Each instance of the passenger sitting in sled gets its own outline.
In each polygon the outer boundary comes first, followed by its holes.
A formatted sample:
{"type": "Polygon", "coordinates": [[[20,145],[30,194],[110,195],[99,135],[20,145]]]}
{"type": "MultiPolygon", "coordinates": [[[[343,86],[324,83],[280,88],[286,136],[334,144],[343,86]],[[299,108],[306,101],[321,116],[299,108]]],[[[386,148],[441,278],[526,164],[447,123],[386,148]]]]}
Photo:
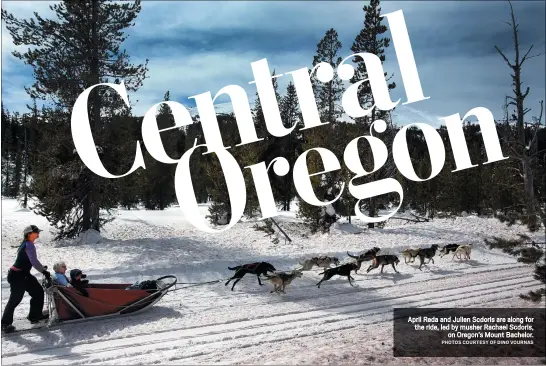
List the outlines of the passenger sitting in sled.
{"type": "Polygon", "coordinates": [[[84,280],[82,279],[87,277],[81,270],[77,269],[74,269],[70,271],[70,278],[71,276],[70,284],[81,293],[84,297],[89,297],[89,295],[85,289],[84,288],[89,282],[88,280],[84,280]]]}
{"type": "Polygon", "coordinates": [[[71,286],[69,280],[66,276],[66,272],[67,268],[65,262],[61,261],[56,263],[53,266],[54,273],[52,277],[52,280],[55,285],[57,285],[69,287],[71,286]]]}

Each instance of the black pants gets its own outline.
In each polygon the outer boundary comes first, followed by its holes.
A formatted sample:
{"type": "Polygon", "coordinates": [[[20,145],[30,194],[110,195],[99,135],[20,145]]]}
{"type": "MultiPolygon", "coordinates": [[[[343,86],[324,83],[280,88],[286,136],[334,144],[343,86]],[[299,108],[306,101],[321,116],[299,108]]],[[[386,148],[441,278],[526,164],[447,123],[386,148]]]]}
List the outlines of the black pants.
{"type": "Polygon", "coordinates": [[[44,303],[44,292],[42,287],[36,278],[36,277],[27,272],[8,270],[7,280],[10,285],[10,297],[3,313],[1,321],[1,325],[11,325],[13,322],[13,317],[15,309],[21,302],[24,296],[25,290],[31,296],[30,304],[30,309],[28,317],[31,320],[38,319],[42,316],[42,312],[44,303]]]}

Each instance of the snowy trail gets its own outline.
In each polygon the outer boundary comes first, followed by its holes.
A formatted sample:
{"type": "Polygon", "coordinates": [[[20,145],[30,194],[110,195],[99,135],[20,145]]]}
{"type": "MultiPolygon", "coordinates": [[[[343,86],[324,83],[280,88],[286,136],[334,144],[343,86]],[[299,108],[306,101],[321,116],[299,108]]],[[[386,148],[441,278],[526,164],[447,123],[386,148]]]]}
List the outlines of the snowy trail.
{"type": "MultiPolygon", "coordinates": [[[[29,353],[15,354],[5,354],[2,360],[4,364],[50,364],[91,363],[104,362],[122,364],[130,362],[126,357],[137,357],[141,355],[147,355],[147,362],[171,360],[177,360],[225,351],[235,348],[245,348],[258,344],[311,336],[331,331],[350,330],[351,328],[392,319],[392,307],[407,306],[428,307],[455,306],[459,302],[481,304],[485,304],[489,301],[506,297],[506,293],[512,290],[524,290],[528,287],[536,287],[536,283],[529,274],[522,274],[520,267],[504,272],[502,276],[495,276],[493,271],[465,278],[464,286],[461,286],[461,278],[453,277],[438,282],[436,286],[427,286],[423,283],[415,283],[406,287],[391,286],[379,290],[388,294],[396,288],[396,295],[378,300],[365,300],[320,307],[312,311],[296,311],[278,312],[274,304],[267,304],[268,308],[258,313],[271,314],[261,317],[257,316],[252,319],[167,331],[159,333],[93,342],[87,344],[71,345],[54,349],[34,350],[29,353]],[[153,361],[148,354],[152,349],[154,353],[153,361]]],[[[224,309],[221,303],[217,311],[224,309]]]]}
{"type": "MultiPolygon", "coordinates": [[[[328,235],[303,236],[304,228],[292,213],[283,213],[278,221],[293,239],[293,243],[272,244],[269,238],[253,229],[254,222],[242,222],[220,235],[203,233],[191,227],[176,208],[163,211],[121,210],[118,219],[104,228],[101,242],[53,243],[47,220],[30,212],[18,211],[14,200],[2,200],[2,307],[10,296],[6,277],[22,228],[31,222],[45,229],[37,246],[41,262],[49,265],[64,259],[70,268],[82,268],[93,282],[128,283],[169,274],[177,277],[179,282],[203,282],[225,279],[216,283],[182,289],[168,294],[154,307],[143,313],[107,320],[65,325],[46,330],[34,330],[2,336],[2,364],[236,364],[299,364],[424,363],[447,364],[459,361],[467,364],[494,363],[522,364],[533,360],[511,359],[502,360],[450,359],[393,359],[392,354],[392,308],[397,307],[525,307],[530,305],[518,298],[519,294],[542,287],[533,277],[532,267],[518,263],[514,257],[486,247],[482,240],[493,235],[510,238],[524,233],[541,242],[541,234],[530,233],[517,226],[508,227],[496,220],[472,216],[407,225],[390,221],[384,229],[372,230],[347,224],[337,224],[328,235]],[[345,278],[336,277],[316,288],[322,270],[314,269],[293,282],[282,296],[269,293],[273,286],[265,280],[260,287],[255,276],[247,274],[231,292],[231,285],[224,286],[225,280],[234,274],[226,267],[256,261],[269,261],[279,270],[288,270],[297,266],[299,260],[317,255],[338,256],[341,261],[348,260],[346,252],[359,253],[374,246],[381,247],[381,253],[399,255],[398,275],[389,266],[366,273],[369,262],[364,262],[351,287],[345,278]],[[406,264],[399,252],[408,247],[427,246],[433,243],[474,243],[471,260],[434,257],[434,262],[418,270],[418,262],[406,264]]],[[[16,310],[15,323],[24,324],[29,307],[28,295],[16,310]]],[[[204,216],[208,207],[202,206],[204,216]]]]}
{"type": "MultiPolygon", "coordinates": [[[[356,274],[353,282],[357,287],[350,287],[344,279],[333,279],[323,284],[319,292],[304,291],[308,289],[314,289],[320,277],[308,272],[305,275],[305,280],[313,279],[311,285],[292,284],[288,289],[286,294],[281,297],[273,296],[256,286],[252,292],[242,292],[232,291],[212,292],[213,287],[205,287],[198,291],[196,286],[190,293],[185,289],[168,293],[158,305],[182,310],[183,315],[190,315],[194,318],[203,314],[213,313],[220,307],[231,308],[236,303],[237,312],[245,312],[250,311],[266,302],[270,304],[280,303],[285,310],[294,308],[293,312],[305,312],[313,309],[317,306],[323,307],[335,297],[336,304],[350,304],[354,301],[358,301],[360,295],[376,291],[388,290],[394,287],[411,285],[424,282],[428,284],[437,283],[456,278],[466,279],[470,274],[479,275],[482,279],[486,275],[502,270],[507,275],[511,273],[521,276],[523,266],[511,264],[488,265],[485,270],[479,267],[470,269],[461,273],[446,275],[429,279],[421,277],[417,275],[388,284],[384,284],[384,280],[396,279],[397,275],[390,273],[385,273],[385,277],[378,274],[356,274]],[[202,304],[213,302],[214,306],[202,304]],[[183,297],[185,293],[191,297],[183,297]]],[[[162,330],[156,330],[152,332],[145,332],[139,334],[154,334],[162,330]]],[[[147,313],[138,316],[147,321],[147,313]]],[[[221,282],[210,286],[217,286],[224,287],[221,282]]],[[[15,319],[24,322],[24,318],[16,317],[15,319]]],[[[211,319],[203,319],[205,323],[211,319]]],[[[249,281],[254,281],[251,276],[249,281]]],[[[238,317],[233,321],[238,321],[238,317]]]]}

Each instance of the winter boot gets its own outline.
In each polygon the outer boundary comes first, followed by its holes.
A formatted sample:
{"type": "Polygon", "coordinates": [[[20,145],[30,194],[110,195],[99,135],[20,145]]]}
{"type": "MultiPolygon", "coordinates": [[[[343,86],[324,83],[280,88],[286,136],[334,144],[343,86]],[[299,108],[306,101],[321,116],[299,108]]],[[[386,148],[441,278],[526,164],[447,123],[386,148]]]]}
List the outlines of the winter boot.
{"type": "Polygon", "coordinates": [[[15,331],[17,329],[12,325],[2,325],[1,327],[1,331],[4,333],[10,333],[15,331]]]}
{"type": "Polygon", "coordinates": [[[49,319],[49,313],[44,312],[43,314],[42,312],[42,316],[36,319],[32,319],[27,316],[27,319],[32,323],[30,324],[35,324],[43,320],[49,319]]]}

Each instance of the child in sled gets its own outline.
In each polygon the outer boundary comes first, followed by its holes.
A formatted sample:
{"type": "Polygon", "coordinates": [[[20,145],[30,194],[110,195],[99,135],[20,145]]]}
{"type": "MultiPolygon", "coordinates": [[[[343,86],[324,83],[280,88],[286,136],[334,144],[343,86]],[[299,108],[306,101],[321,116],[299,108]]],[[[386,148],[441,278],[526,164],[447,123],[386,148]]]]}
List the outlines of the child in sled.
{"type": "Polygon", "coordinates": [[[71,276],[70,284],[81,293],[84,297],[89,297],[89,295],[85,289],[85,288],[89,282],[89,280],[83,280],[88,276],[82,273],[82,271],[78,269],[74,269],[70,271],[70,278],[71,276]]]}

